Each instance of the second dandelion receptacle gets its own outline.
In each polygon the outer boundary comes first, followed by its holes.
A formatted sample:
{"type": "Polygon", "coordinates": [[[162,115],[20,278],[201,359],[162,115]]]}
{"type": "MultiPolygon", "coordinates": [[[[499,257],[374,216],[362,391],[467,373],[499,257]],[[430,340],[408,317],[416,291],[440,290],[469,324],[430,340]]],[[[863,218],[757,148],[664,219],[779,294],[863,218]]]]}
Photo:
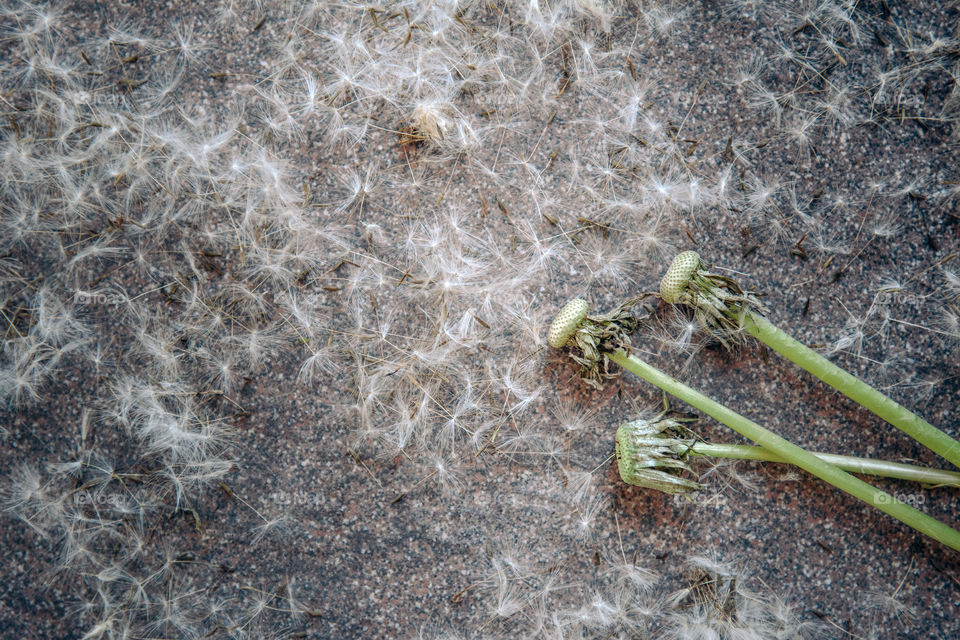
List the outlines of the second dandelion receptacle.
{"type": "Polygon", "coordinates": [[[742,341],[745,332],[899,429],[956,466],[960,468],[960,443],[922,418],[863,381],[828,360],[771,323],[764,315],[765,309],[756,296],[746,291],[734,280],[708,271],[697,252],[685,251],[675,256],[660,284],[661,299],[671,304],[682,304],[692,308],[697,318],[710,334],[726,346],[731,342],[742,341]]]}

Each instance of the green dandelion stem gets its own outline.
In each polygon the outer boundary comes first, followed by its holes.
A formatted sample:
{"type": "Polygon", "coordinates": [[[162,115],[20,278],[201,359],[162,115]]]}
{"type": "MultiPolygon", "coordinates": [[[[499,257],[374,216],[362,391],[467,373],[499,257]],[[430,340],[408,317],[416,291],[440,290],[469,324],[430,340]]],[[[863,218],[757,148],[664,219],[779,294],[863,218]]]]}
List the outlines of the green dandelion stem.
{"type": "Polygon", "coordinates": [[[831,362],[774,325],[761,314],[747,311],[742,320],[743,330],[835,389],[860,404],[950,462],[960,468],[960,443],[879,391],[831,362]]]}
{"type": "MultiPolygon", "coordinates": [[[[956,472],[882,460],[844,455],[824,453],[814,453],[815,456],[848,472],[857,474],[891,478],[938,486],[960,487],[960,472],[956,472]]],[[[784,458],[759,446],[695,442],[689,445],[679,444],[674,446],[674,451],[679,455],[686,455],[783,463],[787,462],[784,458]]]]}
{"type": "Polygon", "coordinates": [[[634,355],[619,349],[607,354],[611,361],[716,419],[785,461],[803,469],[815,476],[890,515],[918,531],[960,552],[960,533],[944,524],[846,472],[783,438],[689,387],[648,364],[634,355]]]}

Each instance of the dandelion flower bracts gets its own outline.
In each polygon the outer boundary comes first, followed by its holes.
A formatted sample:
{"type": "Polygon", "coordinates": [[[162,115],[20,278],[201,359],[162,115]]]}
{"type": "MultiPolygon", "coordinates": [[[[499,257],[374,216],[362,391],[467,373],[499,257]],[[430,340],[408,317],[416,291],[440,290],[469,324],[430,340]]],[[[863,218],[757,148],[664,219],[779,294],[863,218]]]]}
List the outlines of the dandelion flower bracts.
{"type": "Polygon", "coordinates": [[[766,312],[756,294],[745,291],[733,279],[708,271],[697,252],[685,251],[675,257],[660,283],[660,295],[663,300],[671,304],[684,304],[693,308],[697,319],[702,326],[726,347],[730,347],[730,341],[742,343],[741,330],[745,315],[752,312],[766,312]]]}
{"type": "Polygon", "coordinates": [[[672,494],[684,494],[699,490],[701,486],[695,481],[682,477],[681,473],[691,470],[677,452],[693,444],[678,437],[684,431],[680,420],[666,417],[664,412],[651,420],[641,419],[621,424],[617,430],[615,447],[618,470],[621,478],[625,483],[672,494]]]}
{"type": "Polygon", "coordinates": [[[603,380],[616,377],[618,373],[610,371],[608,367],[609,360],[607,354],[617,349],[630,349],[629,335],[637,328],[640,319],[629,310],[638,302],[639,298],[630,299],[608,313],[597,315],[589,315],[589,306],[585,300],[577,298],[567,303],[554,318],[548,331],[548,344],[553,348],[574,347],[574,352],[570,355],[581,367],[581,378],[589,384],[597,388],[601,387],[603,380]]]}

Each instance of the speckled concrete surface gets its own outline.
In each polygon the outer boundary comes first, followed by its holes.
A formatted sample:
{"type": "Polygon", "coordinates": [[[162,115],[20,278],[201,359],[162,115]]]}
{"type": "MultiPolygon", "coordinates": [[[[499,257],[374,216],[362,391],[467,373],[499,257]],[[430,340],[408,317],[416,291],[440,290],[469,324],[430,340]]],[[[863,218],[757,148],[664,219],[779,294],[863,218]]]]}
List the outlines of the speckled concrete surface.
{"type": "MultiPolygon", "coordinates": [[[[957,43],[919,89],[931,121],[887,119],[819,127],[812,153],[799,153],[734,80],[749,51],[772,58],[778,38],[813,47],[807,33],[782,31],[791,22],[750,2],[663,7],[682,16],[678,25],[656,24],[657,3],[613,3],[611,24],[578,12],[569,40],[591,33],[602,71],[652,78],[643,112],[670,124],[673,142],[691,153],[670,159],[711,183],[726,165],[742,193],[754,177],[780,185],[774,213],[708,205],[685,212],[666,205],[623,214],[607,200],[640,198],[656,175],[653,136],[622,152],[590,138],[591,121],[614,118],[613,95],[579,86],[567,67],[585,59],[569,45],[547,48],[536,99],[509,109],[511,98],[483,88],[483,74],[465,65],[454,105],[483,129],[483,144],[462,153],[409,142],[393,103],[341,107],[365,127],[362,142],[330,141],[329,129],[305,118],[297,135],[275,138],[230,112],[239,104],[257,114],[274,68],[290,55],[321,78],[326,48],[312,48],[321,29],[338,30],[299,6],[210,4],[172,3],[65,4],[57,39],[64,58],[116,77],[150,78],[141,90],[155,91],[168,60],[158,53],[130,63],[78,59],[78,50],[103,51],[106,25],[140,26],[166,43],[171,23],[190,24],[205,47],[178,85],[177,102],[194,117],[228,124],[278,157],[311,222],[342,234],[351,248],[322,255],[284,288],[248,273],[243,247],[194,254],[210,283],[248,285],[265,309],[296,324],[282,297],[287,289],[308,298],[320,343],[332,344],[331,365],[308,381],[297,377],[308,354],[302,334],[276,331],[274,348],[221,393],[214,382],[184,379],[192,398],[229,431],[222,455],[232,470],[180,500],[170,488],[156,490],[165,499],[136,527],[143,556],[115,564],[159,593],[126,636],[120,623],[98,627],[98,585],[127,579],[71,569],[73,542],[33,528],[8,508],[1,523],[0,636],[9,638],[180,637],[364,638],[695,637],[696,557],[724,563],[742,598],[728,617],[747,621],[754,601],[796,623],[782,637],[877,638],[956,638],[960,632],[960,555],[814,479],[773,463],[697,464],[705,490],[687,500],[623,485],[611,456],[617,423],[659,407],[660,392],[627,374],[597,391],[582,383],[565,354],[542,345],[549,318],[572,295],[587,295],[596,308],[610,308],[628,293],[656,290],[665,254],[690,247],[764,294],[770,319],[805,343],[828,348],[842,337],[849,321],[871,310],[883,277],[898,277],[903,286],[884,307],[883,330],[831,358],[959,438],[957,344],[932,317],[958,242],[958,197],[943,196],[956,181],[957,116],[948,103],[956,85],[957,43]],[[453,221],[506,255],[494,274],[510,273],[535,238],[563,241],[555,268],[502,288],[488,282],[437,294],[409,237],[453,221]],[[475,382],[487,417],[469,415],[481,445],[462,442],[438,472],[434,432],[425,428],[401,452],[384,447],[382,423],[362,424],[362,377],[386,362],[399,372],[378,416],[427,411],[435,424],[449,419],[458,399],[456,369],[475,382]],[[643,625],[601,619],[618,571],[627,564],[650,571],[627,610],[643,625]],[[472,336],[443,369],[430,342],[447,315],[473,315],[472,336]],[[371,193],[342,208],[346,170],[381,172],[371,193]],[[791,190],[822,222],[809,234],[787,208],[791,190]],[[520,318],[483,316],[483,296],[507,299],[520,318]],[[522,404],[501,377],[510,368],[537,393],[522,404]],[[884,211],[896,215],[893,235],[863,231],[884,211]],[[561,406],[587,414],[576,430],[562,429],[561,406]],[[622,261],[618,273],[603,273],[594,255],[622,261]],[[600,54],[614,45],[632,52],[613,61],[600,54]],[[377,343],[375,325],[389,314],[392,320],[377,343]],[[627,172],[618,154],[644,160],[627,172]],[[655,228],[658,242],[648,243],[642,231],[655,228]]],[[[667,341],[679,332],[663,304],[633,343],[653,364],[810,450],[851,453],[947,468],[946,462],[774,354],[750,344],[731,354],[712,344],[692,354],[670,352],[667,341]]],[[[33,403],[6,403],[0,414],[0,478],[10,487],[25,463],[43,470],[93,443],[130,484],[154,482],[129,432],[103,417],[82,432],[85,412],[110,414],[112,375],[131,370],[154,382],[162,376],[129,353],[137,331],[109,303],[81,310],[109,357],[102,372],[85,356],[67,357],[33,403]]],[[[424,25],[404,42],[414,8],[386,3],[373,9],[335,6],[322,16],[343,18],[342,32],[424,50],[438,24],[479,52],[498,46],[492,32],[524,37],[525,4],[463,3],[462,12],[422,9],[424,25]]],[[[856,4],[853,14],[864,25],[861,42],[841,44],[850,64],[824,63],[822,75],[854,78],[880,63],[895,25],[910,25],[910,38],[956,35],[957,8],[920,2],[885,9],[886,3],[856,4]]],[[[123,268],[125,255],[83,274],[143,295],[142,307],[179,328],[184,304],[164,289],[175,276],[123,268]]],[[[939,519],[960,526],[958,491],[870,480],[939,519]]],[[[56,271],[64,258],[26,242],[8,249],[29,277],[56,271]]],[[[706,441],[742,441],[723,426],[704,418],[692,426],[706,441]]],[[[7,69],[19,69],[21,50],[8,40],[0,54],[7,69]]],[[[7,99],[31,81],[26,75],[5,70],[7,99]]],[[[177,349],[196,353],[208,345],[185,337],[177,349]]],[[[184,223],[185,243],[208,228],[184,223]]],[[[378,40],[372,62],[394,50],[378,40]]],[[[84,495],[79,479],[62,500],[84,495]]],[[[17,287],[4,280],[4,297],[15,299],[17,287]]],[[[520,77],[529,60],[504,71],[520,77]]],[[[221,224],[225,213],[203,213],[221,224]]]]}

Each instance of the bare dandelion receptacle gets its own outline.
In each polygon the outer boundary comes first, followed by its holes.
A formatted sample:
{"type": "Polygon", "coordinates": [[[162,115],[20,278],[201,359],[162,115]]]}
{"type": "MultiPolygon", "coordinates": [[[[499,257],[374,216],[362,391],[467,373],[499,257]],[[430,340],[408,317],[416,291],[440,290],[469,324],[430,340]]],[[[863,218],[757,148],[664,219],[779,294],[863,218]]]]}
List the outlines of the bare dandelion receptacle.
{"type": "Polygon", "coordinates": [[[680,300],[684,290],[701,264],[701,259],[698,253],[694,251],[686,251],[675,256],[668,270],[660,282],[660,295],[665,302],[676,305],[680,300]]]}
{"type": "Polygon", "coordinates": [[[566,345],[586,318],[589,310],[588,304],[584,299],[577,298],[568,302],[557,314],[551,324],[548,331],[548,344],[554,348],[562,348],[566,345]]]}

